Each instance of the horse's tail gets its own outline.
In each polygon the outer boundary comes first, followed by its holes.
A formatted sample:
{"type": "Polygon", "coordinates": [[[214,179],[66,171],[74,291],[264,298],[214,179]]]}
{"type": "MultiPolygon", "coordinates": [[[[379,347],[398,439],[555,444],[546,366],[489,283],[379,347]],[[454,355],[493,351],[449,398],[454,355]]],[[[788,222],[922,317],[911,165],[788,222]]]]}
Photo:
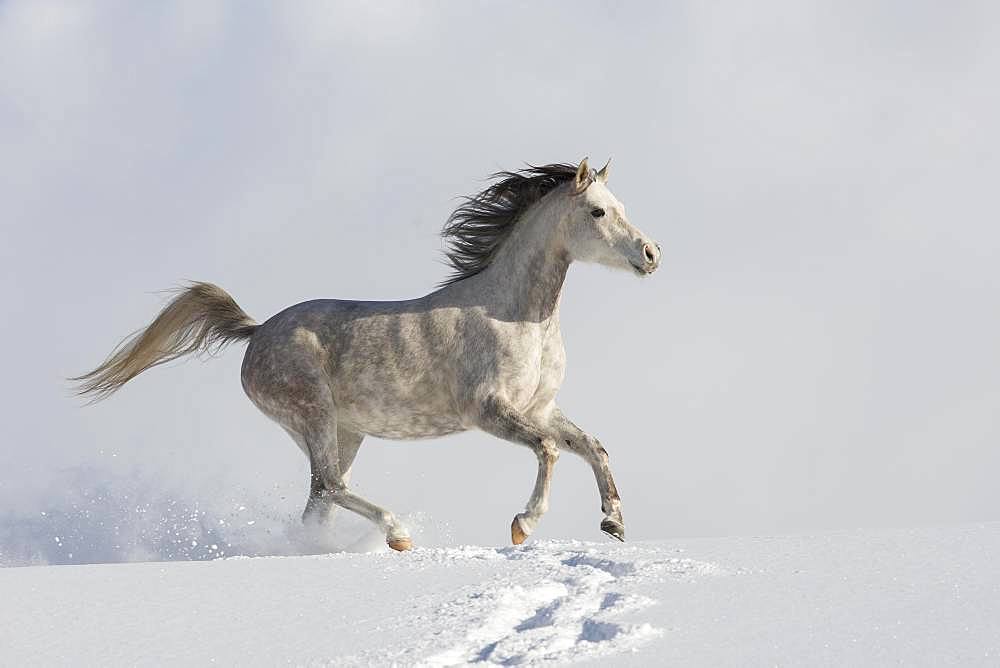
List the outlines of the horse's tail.
{"type": "Polygon", "coordinates": [[[217,349],[231,342],[251,337],[257,325],[236,303],[231,296],[218,286],[209,283],[195,282],[184,288],[178,289],[178,293],[147,328],[135,332],[120,343],[105,362],[92,371],[70,380],[77,383],[76,391],[79,395],[91,397],[95,401],[107,398],[127,382],[149,368],[168,362],[195,351],[217,349]]]}

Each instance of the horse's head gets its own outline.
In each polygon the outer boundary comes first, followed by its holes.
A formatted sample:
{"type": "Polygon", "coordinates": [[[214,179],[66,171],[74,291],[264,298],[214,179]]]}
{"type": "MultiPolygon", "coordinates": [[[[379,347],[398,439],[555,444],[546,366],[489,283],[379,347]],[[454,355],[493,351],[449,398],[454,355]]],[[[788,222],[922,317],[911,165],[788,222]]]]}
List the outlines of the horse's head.
{"type": "Polygon", "coordinates": [[[591,174],[585,157],[579,166],[574,180],[571,184],[570,213],[565,221],[566,245],[572,259],[602,264],[610,267],[630,270],[641,276],[649,275],[659,267],[661,256],[660,246],[628,222],[623,205],[607,187],[608,171],[607,163],[600,171],[591,174]]]}

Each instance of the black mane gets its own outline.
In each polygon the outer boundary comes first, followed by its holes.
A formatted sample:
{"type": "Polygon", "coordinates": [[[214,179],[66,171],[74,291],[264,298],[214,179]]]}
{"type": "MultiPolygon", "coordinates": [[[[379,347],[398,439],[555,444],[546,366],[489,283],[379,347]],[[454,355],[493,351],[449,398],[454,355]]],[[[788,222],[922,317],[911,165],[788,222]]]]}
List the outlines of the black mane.
{"type": "Polygon", "coordinates": [[[441,234],[447,241],[448,246],[445,255],[454,272],[440,285],[448,285],[478,274],[489,265],[497,250],[509,235],[520,216],[543,197],[561,184],[574,181],[578,166],[562,163],[539,166],[530,166],[516,172],[502,171],[491,175],[492,184],[477,195],[467,198],[449,217],[441,234]]]}

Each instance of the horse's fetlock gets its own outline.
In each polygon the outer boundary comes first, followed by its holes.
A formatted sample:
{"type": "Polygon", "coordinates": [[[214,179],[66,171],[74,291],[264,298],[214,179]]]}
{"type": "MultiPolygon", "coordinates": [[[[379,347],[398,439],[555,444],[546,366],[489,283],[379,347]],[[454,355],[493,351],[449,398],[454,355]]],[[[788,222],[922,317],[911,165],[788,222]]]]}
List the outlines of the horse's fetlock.
{"type": "Polygon", "coordinates": [[[602,501],[601,511],[607,516],[621,519],[621,504],[620,499],[614,498],[610,498],[602,501]]]}

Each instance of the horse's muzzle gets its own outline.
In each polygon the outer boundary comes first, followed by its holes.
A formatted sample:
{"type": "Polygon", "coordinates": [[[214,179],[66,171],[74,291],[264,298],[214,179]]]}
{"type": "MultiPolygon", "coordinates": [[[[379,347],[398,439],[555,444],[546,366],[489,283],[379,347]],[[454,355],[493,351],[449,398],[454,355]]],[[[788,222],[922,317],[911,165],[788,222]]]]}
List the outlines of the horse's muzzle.
{"type": "Polygon", "coordinates": [[[661,252],[659,244],[649,241],[640,241],[641,245],[641,255],[638,261],[632,261],[631,264],[638,274],[643,275],[647,275],[653,273],[659,267],[661,259],[661,252]]]}

